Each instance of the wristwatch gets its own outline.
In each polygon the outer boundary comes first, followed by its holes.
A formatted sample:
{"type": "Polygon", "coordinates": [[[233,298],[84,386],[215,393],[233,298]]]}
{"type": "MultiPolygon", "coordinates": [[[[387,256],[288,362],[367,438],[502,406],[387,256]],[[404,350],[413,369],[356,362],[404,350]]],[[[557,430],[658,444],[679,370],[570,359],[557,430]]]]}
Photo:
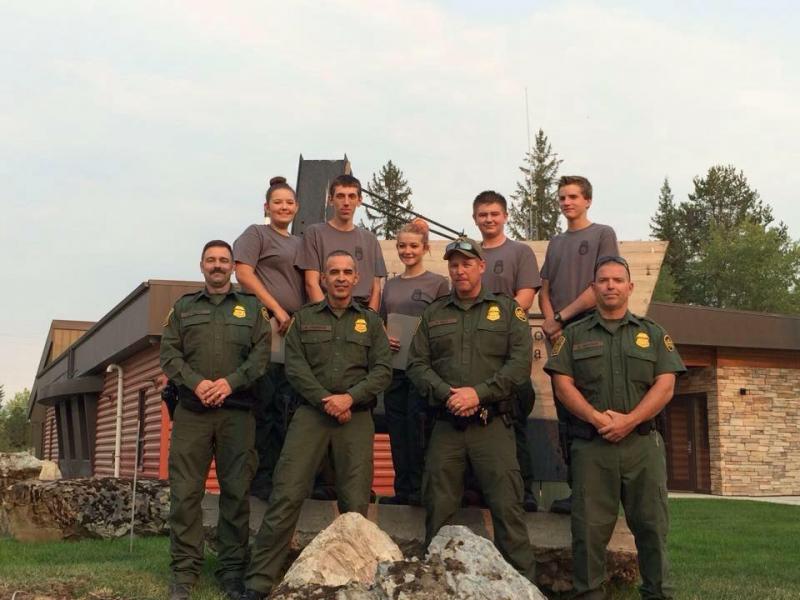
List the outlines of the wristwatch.
{"type": "Polygon", "coordinates": [[[553,318],[557,323],[562,324],[563,322],[562,316],[561,316],[560,312],[556,312],[553,318]]]}

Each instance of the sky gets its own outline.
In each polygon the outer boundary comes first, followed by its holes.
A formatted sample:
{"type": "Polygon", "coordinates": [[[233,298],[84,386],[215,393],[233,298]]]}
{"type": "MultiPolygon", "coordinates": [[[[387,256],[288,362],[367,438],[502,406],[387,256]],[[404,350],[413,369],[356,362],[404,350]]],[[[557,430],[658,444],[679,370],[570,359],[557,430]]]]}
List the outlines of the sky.
{"type": "Polygon", "coordinates": [[[348,155],[355,175],[365,181],[391,158],[410,181],[416,210],[454,227],[476,233],[469,216],[471,199],[484,188],[513,193],[528,140],[525,89],[532,137],[541,127],[563,161],[561,173],[588,175],[595,188],[591,219],[614,226],[621,240],[647,239],[661,184],[667,176],[679,202],[692,190],[692,179],[719,163],[740,168],[796,239],[800,236],[800,210],[793,194],[800,186],[800,39],[796,36],[799,14],[790,2],[625,2],[347,0],[324,2],[75,2],[9,0],[0,4],[0,208],[0,237],[6,250],[6,291],[0,305],[0,382],[10,394],[32,385],[51,319],[97,320],[146,279],[199,279],[198,255],[203,243],[212,238],[234,239],[249,223],[260,222],[264,190],[271,175],[296,180],[298,158],[335,159],[348,155]]]}

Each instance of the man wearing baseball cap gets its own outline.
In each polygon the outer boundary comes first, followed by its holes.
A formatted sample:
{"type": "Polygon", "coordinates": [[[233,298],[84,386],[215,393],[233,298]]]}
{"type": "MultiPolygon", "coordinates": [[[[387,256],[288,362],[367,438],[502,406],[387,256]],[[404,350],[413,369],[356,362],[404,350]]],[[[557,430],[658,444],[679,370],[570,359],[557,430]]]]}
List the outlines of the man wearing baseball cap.
{"type": "Polygon", "coordinates": [[[486,266],[481,245],[469,238],[460,238],[447,245],[445,253],[452,285],[451,294],[434,301],[425,311],[411,345],[407,374],[420,393],[427,398],[429,409],[436,419],[426,457],[422,491],[426,512],[426,542],[451,519],[460,505],[467,459],[471,463],[492,515],[495,543],[506,560],[532,582],[536,565],[523,518],[522,496],[523,486],[517,461],[513,425],[514,389],[531,374],[532,342],[526,314],[512,298],[488,291],[480,282],[486,266]]]}

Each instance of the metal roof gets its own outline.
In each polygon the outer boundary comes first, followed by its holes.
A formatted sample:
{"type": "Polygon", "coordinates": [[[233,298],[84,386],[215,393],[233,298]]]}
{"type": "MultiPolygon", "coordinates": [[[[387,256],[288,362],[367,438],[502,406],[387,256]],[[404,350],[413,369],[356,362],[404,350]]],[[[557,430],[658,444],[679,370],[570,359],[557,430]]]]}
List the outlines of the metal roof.
{"type": "Polygon", "coordinates": [[[676,343],[686,345],[782,350],[800,350],[800,315],[786,315],[714,308],[709,307],[658,302],[651,302],[647,315],[665,328],[676,343]]]}

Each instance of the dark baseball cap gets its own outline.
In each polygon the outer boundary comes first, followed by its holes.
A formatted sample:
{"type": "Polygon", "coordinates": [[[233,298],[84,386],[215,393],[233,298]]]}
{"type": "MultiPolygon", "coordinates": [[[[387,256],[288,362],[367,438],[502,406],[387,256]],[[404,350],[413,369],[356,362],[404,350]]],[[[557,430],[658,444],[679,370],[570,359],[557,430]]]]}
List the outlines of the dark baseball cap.
{"type": "Polygon", "coordinates": [[[630,270],[628,262],[624,258],[620,256],[610,256],[603,256],[598,258],[594,268],[594,272],[595,278],[599,268],[604,265],[609,263],[613,263],[618,264],[624,267],[627,273],[630,280],[630,270]]]}
{"type": "Polygon", "coordinates": [[[448,260],[452,254],[458,252],[470,258],[484,259],[483,251],[479,243],[469,238],[463,237],[464,238],[459,238],[447,244],[443,259],[448,260]]]}

